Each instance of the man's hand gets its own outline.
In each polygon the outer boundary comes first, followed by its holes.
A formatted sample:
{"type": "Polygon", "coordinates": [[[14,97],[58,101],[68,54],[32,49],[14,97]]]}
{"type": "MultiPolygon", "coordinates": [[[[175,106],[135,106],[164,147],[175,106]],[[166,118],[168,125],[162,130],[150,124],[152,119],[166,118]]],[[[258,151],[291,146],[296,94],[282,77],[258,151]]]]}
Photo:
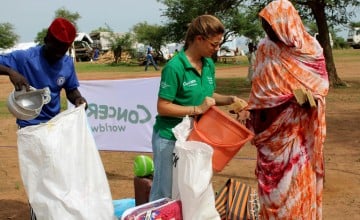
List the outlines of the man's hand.
{"type": "Polygon", "coordinates": [[[75,99],[75,103],[74,103],[76,107],[81,106],[79,105],[85,104],[85,110],[86,110],[88,106],[87,107],[87,102],[85,98],[81,96],[75,99]]]}
{"type": "Polygon", "coordinates": [[[66,94],[67,98],[71,103],[77,107],[80,106],[80,105],[85,103],[86,104],[85,109],[86,111],[87,107],[87,103],[86,99],[82,96],[78,89],[76,88],[77,89],[70,90],[66,90],[66,94]]]}
{"type": "Polygon", "coordinates": [[[12,83],[14,86],[16,91],[21,91],[24,86],[28,92],[30,90],[30,86],[28,82],[24,76],[17,72],[13,70],[12,70],[10,71],[9,72],[9,78],[12,83]]]}

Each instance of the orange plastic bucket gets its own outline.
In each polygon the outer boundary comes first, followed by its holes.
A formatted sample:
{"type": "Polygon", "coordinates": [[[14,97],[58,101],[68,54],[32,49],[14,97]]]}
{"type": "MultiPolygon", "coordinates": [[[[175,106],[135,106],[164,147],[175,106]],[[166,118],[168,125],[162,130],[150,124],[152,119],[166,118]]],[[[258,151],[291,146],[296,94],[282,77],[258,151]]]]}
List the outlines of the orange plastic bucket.
{"type": "Polygon", "coordinates": [[[213,106],[197,120],[198,119],[194,120],[193,128],[188,138],[189,141],[198,141],[203,142],[211,146],[214,150],[212,160],[212,164],[214,172],[220,172],[244,145],[246,142],[251,140],[255,135],[243,125],[233,118],[225,113],[217,107],[213,106]]]}

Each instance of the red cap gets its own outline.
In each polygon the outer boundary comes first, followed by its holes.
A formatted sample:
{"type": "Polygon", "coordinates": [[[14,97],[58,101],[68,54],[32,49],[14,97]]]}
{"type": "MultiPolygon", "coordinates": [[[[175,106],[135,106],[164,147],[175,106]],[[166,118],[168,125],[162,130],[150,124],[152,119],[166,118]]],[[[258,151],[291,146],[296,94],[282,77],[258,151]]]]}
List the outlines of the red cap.
{"type": "Polygon", "coordinates": [[[57,18],[56,18],[51,24],[48,29],[48,32],[58,40],[65,43],[70,44],[73,42],[76,36],[76,29],[74,25],[69,21],[63,18],[59,18],[61,17],[57,18]]]}

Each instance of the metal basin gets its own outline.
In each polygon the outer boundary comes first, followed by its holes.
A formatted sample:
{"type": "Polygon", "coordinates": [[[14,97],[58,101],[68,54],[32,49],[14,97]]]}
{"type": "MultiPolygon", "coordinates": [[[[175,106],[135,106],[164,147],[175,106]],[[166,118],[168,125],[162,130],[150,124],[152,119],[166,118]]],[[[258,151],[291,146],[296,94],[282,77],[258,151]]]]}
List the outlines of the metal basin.
{"type": "Polygon", "coordinates": [[[15,91],[11,92],[8,98],[7,105],[9,111],[17,118],[23,120],[30,120],[35,118],[39,115],[44,104],[47,104],[51,100],[50,91],[48,87],[41,89],[37,90],[37,89],[31,87],[31,91],[26,91],[25,87],[20,91],[15,91]]]}

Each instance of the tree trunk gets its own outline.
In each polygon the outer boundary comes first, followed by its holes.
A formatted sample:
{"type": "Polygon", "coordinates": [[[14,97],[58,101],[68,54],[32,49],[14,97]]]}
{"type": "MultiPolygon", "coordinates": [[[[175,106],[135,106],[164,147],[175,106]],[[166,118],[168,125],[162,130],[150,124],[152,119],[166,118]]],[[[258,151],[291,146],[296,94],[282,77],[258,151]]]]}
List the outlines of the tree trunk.
{"type": "Polygon", "coordinates": [[[326,68],[328,73],[330,86],[331,87],[345,86],[346,85],[338,76],[333,57],[332,50],[330,42],[328,25],[327,24],[325,10],[325,3],[322,2],[324,1],[316,1],[309,7],[311,8],[317,24],[319,36],[319,42],[322,47],[323,47],[323,51],[326,63],[326,68]]]}
{"type": "Polygon", "coordinates": [[[120,61],[118,60],[122,60],[121,59],[122,48],[121,47],[119,48],[115,48],[113,52],[114,54],[114,60],[116,64],[120,61]]]}

